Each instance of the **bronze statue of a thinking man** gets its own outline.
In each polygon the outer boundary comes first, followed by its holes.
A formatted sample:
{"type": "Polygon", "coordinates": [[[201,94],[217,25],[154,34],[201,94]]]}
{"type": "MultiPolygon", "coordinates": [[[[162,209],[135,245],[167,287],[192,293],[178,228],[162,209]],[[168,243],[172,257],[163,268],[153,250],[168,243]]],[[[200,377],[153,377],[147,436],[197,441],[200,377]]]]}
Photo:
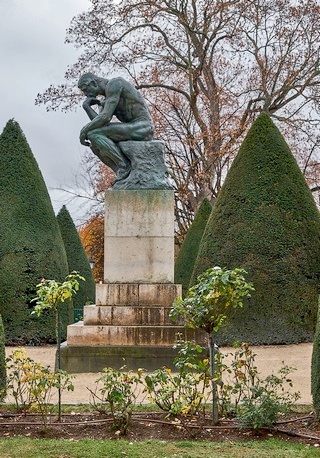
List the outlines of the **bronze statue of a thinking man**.
{"type": "Polygon", "coordinates": [[[130,174],[131,166],[129,159],[122,152],[117,143],[130,140],[139,141],[149,141],[153,139],[153,133],[154,129],[152,119],[146,103],[139,92],[132,84],[120,77],[109,79],[101,78],[91,73],[86,73],[79,78],[78,86],[86,97],[83,106],[91,121],[83,127],[80,134],[80,143],[90,147],[100,160],[112,169],[117,175],[116,181],[125,179],[130,174]],[[91,107],[98,106],[98,112],[91,107]],[[114,115],[118,121],[111,121],[114,115]]]}

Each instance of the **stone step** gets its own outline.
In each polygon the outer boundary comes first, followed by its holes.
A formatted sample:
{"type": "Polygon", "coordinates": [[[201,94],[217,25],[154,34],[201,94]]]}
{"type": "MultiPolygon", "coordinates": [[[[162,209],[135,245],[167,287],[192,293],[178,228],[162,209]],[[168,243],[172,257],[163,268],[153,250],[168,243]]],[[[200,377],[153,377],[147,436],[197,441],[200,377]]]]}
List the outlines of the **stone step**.
{"type": "Polygon", "coordinates": [[[96,285],[96,305],[114,305],[131,306],[140,305],[171,306],[175,298],[182,296],[182,286],[178,284],[159,283],[155,284],[137,283],[103,283],[96,285]]]}
{"type": "Polygon", "coordinates": [[[183,326],[130,326],[84,325],[82,321],[68,326],[67,335],[67,344],[71,346],[105,346],[109,345],[114,346],[160,346],[158,347],[174,345],[178,333],[180,333],[185,340],[194,340],[200,344],[205,344],[206,340],[206,334],[202,331],[191,329],[186,330],[183,326]]]}
{"type": "Polygon", "coordinates": [[[132,370],[136,371],[140,368],[144,368],[148,371],[152,371],[165,366],[169,367],[173,370],[177,370],[174,364],[174,360],[178,355],[178,350],[172,347],[148,346],[69,346],[64,342],[61,346],[61,367],[71,374],[79,373],[98,372],[102,371],[105,367],[112,367],[117,370],[126,365],[126,370],[132,370]]]}
{"type": "Polygon", "coordinates": [[[133,325],[140,326],[169,326],[174,324],[170,318],[169,315],[171,309],[170,307],[148,306],[102,306],[90,305],[84,307],[84,316],[83,321],[85,326],[90,325],[98,325],[129,326],[133,325]]]}

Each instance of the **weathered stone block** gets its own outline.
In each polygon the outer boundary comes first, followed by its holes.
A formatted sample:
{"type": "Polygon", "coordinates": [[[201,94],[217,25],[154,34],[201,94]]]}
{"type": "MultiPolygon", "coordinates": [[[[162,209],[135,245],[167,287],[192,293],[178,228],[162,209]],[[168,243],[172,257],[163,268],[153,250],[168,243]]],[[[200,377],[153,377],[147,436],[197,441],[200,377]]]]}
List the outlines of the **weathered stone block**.
{"type": "Polygon", "coordinates": [[[135,191],[121,191],[107,190],[105,202],[105,235],[109,237],[173,237],[174,231],[174,192],[166,190],[160,191],[147,190],[135,191]]]}
{"type": "Polygon", "coordinates": [[[68,346],[106,346],[110,345],[115,346],[129,346],[133,345],[142,346],[171,346],[175,341],[177,332],[187,336],[188,340],[195,340],[200,343],[204,340],[203,333],[192,329],[186,331],[183,326],[108,326],[104,325],[96,326],[83,326],[81,321],[68,327],[68,346]]]}
{"type": "Polygon", "coordinates": [[[139,301],[139,285],[131,283],[106,283],[102,284],[96,284],[96,305],[138,305],[139,301]]]}
{"type": "Polygon", "coordinates": [[[174,279],[174,198],[173,191],[162,190],[120,191],[106,191],[105,242],[104,278],[106,283],[173,283],[174,279]]]}
{"type": "Polygon", "coordinates": [[[124,237],[111,238],[105,237],[105,259],[109,260],[110,266],[105,266],[104,275],[104,281],[107,283],[119,282],[128,283],[172,283],[174,280],[174,274],[172,244],[172,239],[161,237],[134,238],[124,237]]]}
{"type": "Polygon", "coordinates": [[[174,300],[182,295],[182,286],[177,284],[139,284],[139,305],[149,305],[166,306],[171,307],[174,300]]]}
{"type": "Polygon", "coordinates": [[[141,368],[152,371],[165,366],[175,369],[173,362],[174,358],[178,356],[177,351],[171,347],[147,346],[142,347],[134,346],[123,346],[119,347],[107,346],[67,346],[65,342],[61,346],[61,365],[67,372],[72,374],[77,373],[99,372],[106,367],[111,367],[118,369],[125,364],[128,369],[136,371],[141,368]]]}
{"type": "Polygon", "coordinates": [[[83,319],[84,326],[91,325],[95,325],[132,326],[161,326],[173,324],[169,316],[170,308],[168,307],[146,306],[98,306],[90,305],[84,307],[84,321],[83,319]]]}
{"type": "Polygon", "coordinates": [[[166,306],[171,307],[174,299],[182,295],[182,289],[181,285],[168,283],[155,284],[133,283],[105,283],[96,285],[96,305],[104,306],[109,305],[133,306],[137,305],[146,306],[166,306]]]}

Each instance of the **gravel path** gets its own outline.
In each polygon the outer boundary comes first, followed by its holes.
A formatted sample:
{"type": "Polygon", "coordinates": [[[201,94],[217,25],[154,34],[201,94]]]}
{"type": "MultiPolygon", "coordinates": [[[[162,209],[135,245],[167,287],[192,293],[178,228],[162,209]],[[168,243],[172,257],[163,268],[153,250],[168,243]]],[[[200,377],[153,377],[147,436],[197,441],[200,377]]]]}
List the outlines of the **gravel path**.
{"type": "MultiPolygon", "coordinates": [[[[284,363],[297,369],[292,373],[293,389],[301,392],[301,398],[300,402],[304,404],[311,404],[312,402],[310,391],[310,379],[311,365],[312,343],[281,346],[267,346],[251,347],[256,355],[255,362],[262,377],[266,376],[277,371],[284,363]]],[[[66,404],[88,403],[90,399],[90,394],[87,387],[94,391],[96,381],[99,375],[95,373],[83,373],[76,374],[73,382],[76,389],[72,392],[64,392],[62,395],[62,402],[66,404]]],[[[46,366],[54,367],[56,346],[44,346],[42,347],[25,347],[28,356],[32,359],[46,366]]],[[[13,347],[6,347],[6,351],[7,355],[11,354],[13,347]]],[[[227,353],[232,350],[229,348],[221,348],[222,353],[227,353]]]]}

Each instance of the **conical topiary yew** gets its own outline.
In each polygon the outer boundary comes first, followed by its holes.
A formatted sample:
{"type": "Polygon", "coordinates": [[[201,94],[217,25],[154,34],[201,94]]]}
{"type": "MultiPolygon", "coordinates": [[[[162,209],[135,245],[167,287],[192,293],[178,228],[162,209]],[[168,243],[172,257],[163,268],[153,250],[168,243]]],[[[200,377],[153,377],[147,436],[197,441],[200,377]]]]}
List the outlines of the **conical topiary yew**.
{"type": "MultiPolygon", "coordinates": [[[[0,213],[1,217],[0,244],[0,312],[2,316],[6,339],[6,343],[33,344],[55,340],[55,318],[53,314],[45,314],[40,318],[33,317],[31,313],[36,303],[31,301],[36,295],[36,286],[42,278],[53,279],[60,281],[68,274],[67,259],[62,239],[46,186],[33,154],[17,121],[9,120],[0,137],[0,213]]],[[[70,315],[70,310],[66,304],[62,318],[64,336],[70,315]]]]}
{"type": "Polygon", "coordinates": [[[83,311],[83,306],[87,304],[93,304],[95,297],[95,284],[89,262],[74,223],[69,212],[65,206],[63,206],[58,213],[57,218],[65,248],[70,272],[75,271],[85,278],[85,282],[80,282],[79,289],[73,299],[73,307],[78,312],[77,316],[82,315],[81,310],[83,311]]]}
{"type": "Polygon", "coordinates": [[[6,362],[5,343],[5,339],[4,332],[3,323],[1,315],[0,316],[0,399],[1,401],[5,398],[7,385],[7,375],[6,362]]]}
{"type": "Polygon", "coordinates": [[[318,318],[313,346],[312,357],[311,382],[311,388],[313,404],[314,411],[319,422],[320,419],[320,301],[319,299],[318,318]]]}
{"type": "Polygon", "coordinates": [[[209,217],[212,209],[212,205],[206,197],[202,202],[198,210],[190,227],[187,232],[178,254],[175,264],[175,283],[182,284],[183,296],[185,296],[188,290],[196,258],[198,254],[200,243],[209,217]]]}
{"type": "Polygon", "coordinates": [[[255,291],[245,305],[244,309],[237,313],[229,327],[219,331],[217,342],[231,344],[234,340],[247,341],[252,344],[267,344],[294,343],[312,340],[316,323],[320,265],[320,222],[319,213],[303,176],[289,148],[277,128],[266,113],[262,113],[257,119],[248,133],[232,165],[210,216],[200,247],[194,270],[192,282],[195,282],[196,276],[211,266],[217,265],[230,269],[242,266],[248,273],[247,280],[253,282],[255,291]]]}

